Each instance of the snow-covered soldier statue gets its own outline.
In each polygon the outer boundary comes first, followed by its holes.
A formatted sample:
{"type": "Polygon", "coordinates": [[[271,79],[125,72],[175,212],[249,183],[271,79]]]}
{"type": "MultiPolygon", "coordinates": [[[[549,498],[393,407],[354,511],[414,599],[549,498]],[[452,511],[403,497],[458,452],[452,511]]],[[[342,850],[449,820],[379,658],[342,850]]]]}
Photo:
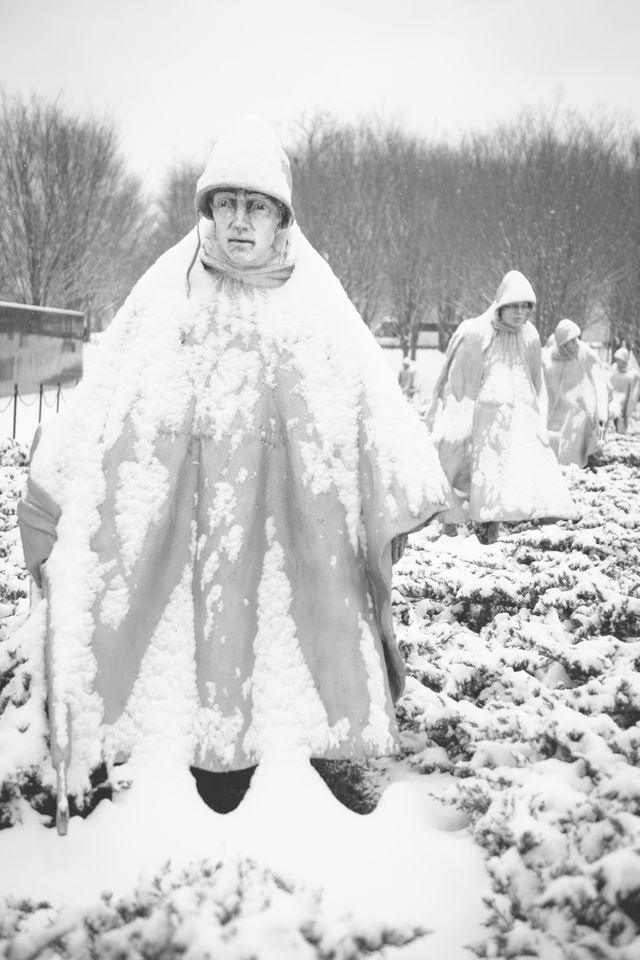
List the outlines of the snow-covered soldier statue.
{"type": "Polygon", "coordinates": [[[637,372],[630,367],[631,353],[626,347],[622,346],[615,351],[609,375],[611,387],[610,414],[618,433],[627,433],[630,419],[635,410],[640,382],[640,377],[637,372]]]}
{"type": "Polygon", "coordinates": [[[512,269],[503,277],[493,302],[482,315],[462,322],[451,338],[427,418],[445,472],[457,495],[458,504],[441,518],[449,525],[470,520],[480,525],[481,538],[492,543],[499,535],[499,523],[537,518],[564,518],[575,515],[572,501],[546,433],[546,399],[541,363],[541,347],[537,330],[530,320],[536,301],[534,290],[524,274],[512,269]]]}
{"type": "Polygon", "coordinates": [[[93,765],[122,759],[135,779],[135,760],[173,751],[176,764],[216,772],[237,771],[286,753],[308,758],[362,758],[394,751],[397,734],[393,702],[403,691],[404,668],[393,634],[390,600],[392,561],[400,557],[407,533],[420,527],[451,501],[449,489],[424,426],[403,398],[392,370],[328,264],[311,247],[294,221],[289,161],[271,127],[261,118],[242,117],[218,140],[196,188],[199,227],[166,253],[142,276],[104,336],[97,355],[66,413],[43,432],[19,512],[26,562],[37,581],[45,569],[53,687],[50,710],[61,718],[56,730],[65,749],[67,716],[70,742],[69,790],[81,794],[93,765]]]}
{"type": "Polygon", "coordinates": [[[606,374],[596,353],[580,339],[581,328],[568,317],[558,322],[554,332],[554,344],[543,351],[543,367],[548,399],[548,412],[547,423],[550,443],[561,464],[575,463],[582,467],[587,466],[590,458],[601,450],[608,414],[608,391],[606,374]]]}

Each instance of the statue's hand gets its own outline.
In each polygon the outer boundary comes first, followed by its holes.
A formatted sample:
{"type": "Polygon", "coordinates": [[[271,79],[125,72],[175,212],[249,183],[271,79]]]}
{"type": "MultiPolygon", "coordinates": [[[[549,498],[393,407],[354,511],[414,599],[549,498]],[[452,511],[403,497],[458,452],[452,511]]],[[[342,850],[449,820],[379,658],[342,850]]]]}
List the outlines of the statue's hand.
{"type": "Polygon", "coordinates": [[[402,558],[407,544],[408,538],[408,534],[400,534],[393,538],[391,543],[392,559],[392,565],[397,563],[402,558]]]}

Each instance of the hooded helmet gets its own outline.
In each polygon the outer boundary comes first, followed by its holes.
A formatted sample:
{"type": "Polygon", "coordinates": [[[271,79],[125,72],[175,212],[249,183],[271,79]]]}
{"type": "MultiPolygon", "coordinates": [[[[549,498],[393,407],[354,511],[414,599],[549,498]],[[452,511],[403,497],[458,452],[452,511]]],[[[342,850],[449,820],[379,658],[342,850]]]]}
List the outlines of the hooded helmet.
{"type": "Polygon", "coordinates": [[[535,294],[530,283],[522,273],[516,270],[511,270],[505,274],[497,290],[495,300],[495,307],[497,311],[502,307],[514,303],[529,302],[534,305],[537,302],[535,294]]]}
{"type": "Polygon", "coordinates": [[[207,219],[212,219],[209,202],[213,190],[223,188],[241,188],[266,194],[281,202],[287,211],[287,224],[295,218],[292,202],[292,181],[289,161],[277,135],[269,123],[260,116],[246,114],[239,117],[228,127],[216,142],[203,172],[197,183],[195,198],[196,209],[207,219]]]}
{"type": "Polygon", "coordinates": [[[563,318],[558,323],[554,332],[555,343],[559,347],[572,340],[580,336],[581,330],[579,326],[569,318],[563,318]]]}

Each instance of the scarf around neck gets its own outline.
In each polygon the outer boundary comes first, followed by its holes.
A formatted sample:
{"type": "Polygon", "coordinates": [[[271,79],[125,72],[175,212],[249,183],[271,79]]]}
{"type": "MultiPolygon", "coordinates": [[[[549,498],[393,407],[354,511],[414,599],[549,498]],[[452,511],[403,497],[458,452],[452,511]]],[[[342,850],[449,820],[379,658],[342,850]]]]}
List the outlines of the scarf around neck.
{"type": "Polygon", "coordinates": [[[522,322],[509,322],[501,318],[497,310],[491,322],[494,330],[503,332],[516,333],[522,329],[526,321],[522,322]]]}
{"type": "Polygon", "coordinates": [[[203,240],[200,252],[200,260],[207,269],[258,288],[267,289],[282,286],[290,277],[295,267],[295,262],[290,260],[281,263],[279,259],[274,259],[264,264],[254,266],[250,265],[239,266],[223,253],[215,241],[209,240],[203,240]]]}
{"type": "Polygon", "coordinates": [[[553,360],[566,361],[577,359],[579,355],[579,350],[574,350],[571,344],[573,344],[575,340],[571,340],[559,346],[555,347],[552,352],[552,356],[553,360]]]}

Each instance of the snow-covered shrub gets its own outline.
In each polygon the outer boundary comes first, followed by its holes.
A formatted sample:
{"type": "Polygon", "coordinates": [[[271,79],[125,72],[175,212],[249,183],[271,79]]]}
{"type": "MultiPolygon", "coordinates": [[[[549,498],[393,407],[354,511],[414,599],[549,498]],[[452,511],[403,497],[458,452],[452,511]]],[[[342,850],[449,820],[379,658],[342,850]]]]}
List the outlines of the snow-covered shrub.
{"type": "Polygon", "coordinates": [[[15,441],[3,439],[0,443],[0,631],[3,620],[16,611],[18,604],[27,598],[27,575],[24,569],[21,550],[18,543],[18,533],[16,523],[16,503],[25,481],[27,458],[26,448],[15,441]]]}
{"type": "Polygon", "coordinates": [[[326,908],[321,893],[295,884],[247,860],[229,863],[198,862],[177,875],[167,867],[162,874],[140,884],[130,896],[117,900],[107,895],[90,911],[52,909],[48,904],[10,901],[0,922],[0,949],[8,960],[24,960],[34,957],[76,960],[80,957],[98,957],[102,960],[170,960],[187,956],[192,960],[352,960],[364,957],[382,957],[383,947],[407,945],[428,932],[414,927],[403,928],[356,920],[349,915],[336,915],[326,908]]]}
{"type": "Polygon", "coordinates": [[[27,614],[28,577],[24,568],[17,527],[16,504],[26,478],[27,455],[24,447],[12,440],[1,440],[0,445],[0,829],[8,826],[20,819],[20,808],[23,803],[30,803],[37,809],[46,804],[50,790],[41,782],[40,765],[46,753],[42,713],[44,696],[40,653],[35,655],[29,648],[14,644],[10,635],[27,614]]]}
{"type": "Polygon", "coordinates": [[[467,813],[474,838],[486,850],[493,888],[487,940],[477,949],[480,956],[507,958],[536,956],[544,960],[629,960],[640,955],[640,728],[640,491],[637,483],[640,437],[612,438],[596,471],[565,470],[581,513],[578,521],[512,526],[498,545],[472,550],[434,541],[434,533],[424,535],[399,565],[395,596],[401,644],[410,678],[398,711],[411,764],[421,772],[448,771],[456,778],[447,798],[467,813]]]}

